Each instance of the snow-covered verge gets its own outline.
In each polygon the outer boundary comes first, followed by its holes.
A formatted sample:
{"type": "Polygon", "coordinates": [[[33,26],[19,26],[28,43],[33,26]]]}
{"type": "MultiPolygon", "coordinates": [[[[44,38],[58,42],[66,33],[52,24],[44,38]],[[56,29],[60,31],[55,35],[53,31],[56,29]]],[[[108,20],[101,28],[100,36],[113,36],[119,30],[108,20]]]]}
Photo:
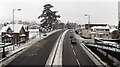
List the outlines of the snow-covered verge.
{"type": "MultiPolygon", "coordinates": [[[[47,33],[46,32],[47,36],[43,36],[43,33],[40,37],[39,35],[34,36],[33,40],[32,38],[25,43],[24,43],[20,46],[15,46],[15,50],[13,51],[14,50],[9,51],[9,52],[6,56],[6,57],[0,60],[0,67],[2,65],[6,65],[7,64],[19,55],[26,50],[35,43],[40,40],[45,38],[54,33],[61,30],[62,29],[57,29],[59,30],[55,30],[47,33]]],[[[12,45],[11,48],[8,49],[11,49],[14,47],[12,45]]]]}

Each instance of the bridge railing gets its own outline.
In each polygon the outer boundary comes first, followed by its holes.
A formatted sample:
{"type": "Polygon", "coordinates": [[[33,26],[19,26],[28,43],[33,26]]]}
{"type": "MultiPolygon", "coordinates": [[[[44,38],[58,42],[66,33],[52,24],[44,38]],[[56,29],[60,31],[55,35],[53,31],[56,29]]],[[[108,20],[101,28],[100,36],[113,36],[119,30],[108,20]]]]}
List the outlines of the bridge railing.
{"type": "Polygon", "coordinates": [[[112,51],[120,52],[120,49],[118,44],[109,43],[99,42],[93,42],[87,41],[83,41],[84,44],[88,46],[96,47],[97,48],[104,49],[112,51]]]}

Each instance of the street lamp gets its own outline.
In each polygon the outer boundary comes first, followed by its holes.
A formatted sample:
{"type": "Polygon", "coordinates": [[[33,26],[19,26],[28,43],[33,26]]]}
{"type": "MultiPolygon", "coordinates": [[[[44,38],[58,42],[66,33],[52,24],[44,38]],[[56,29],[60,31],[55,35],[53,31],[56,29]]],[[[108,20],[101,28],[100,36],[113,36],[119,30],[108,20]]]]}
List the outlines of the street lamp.
{"type": "Polygon", "coordinates": [[[90,14],[86,14],[84,15],[88,17],[88,24],[90,24],[90,14]]]}
{"type": "Polygon", "coordinates": [[[17,11],[21,11],[21,9],[13,9],[13,51],[14,49],[14,45],[15,41],[14,36],[14,12],[17,11]]]}

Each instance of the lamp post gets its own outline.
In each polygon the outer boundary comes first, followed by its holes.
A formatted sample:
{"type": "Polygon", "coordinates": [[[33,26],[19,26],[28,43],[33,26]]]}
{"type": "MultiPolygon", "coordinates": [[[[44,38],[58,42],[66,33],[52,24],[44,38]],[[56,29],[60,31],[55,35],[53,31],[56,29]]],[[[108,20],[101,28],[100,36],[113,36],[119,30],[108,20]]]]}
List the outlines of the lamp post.
{"type": "Polygon", "coordinates": [[[88,30],[90,27],[90,14],[86,14],[84,15],[88,17],[88,30]]]}
{"type": "Polygon", "coordinates": [[[21,11],[21,9],[13,9],[13,51],[14,49],[14,45],[15,41],[14,36],[14,12],[17,11],[21,11]]]}
{"type": "Polygon", "coordinates": [[[88,24],[90,24],[90,14],[86,14],[84,15],[88,17],[88,24]]]}

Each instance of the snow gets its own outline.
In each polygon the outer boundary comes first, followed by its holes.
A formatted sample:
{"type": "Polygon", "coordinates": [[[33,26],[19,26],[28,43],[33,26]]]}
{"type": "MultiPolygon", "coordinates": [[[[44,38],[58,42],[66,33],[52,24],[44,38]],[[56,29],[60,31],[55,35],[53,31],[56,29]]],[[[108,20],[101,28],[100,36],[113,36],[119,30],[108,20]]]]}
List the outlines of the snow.
{"type": "MultiPolygon", "coordinates": [[[[35,37],[35,36],[39,35],[39,29],[28,29],[29,33],[29,38],[35,37]]],[[[41,34],[42,36],[42,33],[41,34]]]]}
{"type": "Polygon", "coordinates": [[[9,34],[6,34],[1,37],[9,36],[7,37],[13,37],[9,34]]]}
{"type": "Polygon", "coordinates": [[[118,43],[113,42],[105,41],[102,42],[105,43],[117,44],[118,43]]]}
{"type": "MultiPolygon", "coordinates": [[[[22,27],[24,27],[24,25],[22,24],[14,24],[14,33],[19,33],[22,27]]],[[[1,30],[1,32],[6,32],[8,28],[11,28],[13,32],[13,24],[8,24],[8,25],[3,27],[1,30]]]]}
{"type": "Polygon", "coordinates": [[[26,36],[26,34],[22,34],[19,36],[26,36]]]}
{"type": "Polygon", "coordinates": [[[109,29],[111,28],[107,25],[108,26],[94,26],[90,28],[94,29],[109,29]]]}
{"type": "Polygon", "coordinates": [[[4,28],[3,26],[0,32],[6,32],[9,27],[8,26],[4,26],[4,28]]]}
{"type": "Polygon", "coordinates": [[[39,31],[39,29],[28,29],[28,31],[33,32],[39,31]]]}
{"type": "Polygon", "coordinates": [[[111,27],[110,32],[112,32],[116,30],[119,30],[114,27],[111,27]]]}

